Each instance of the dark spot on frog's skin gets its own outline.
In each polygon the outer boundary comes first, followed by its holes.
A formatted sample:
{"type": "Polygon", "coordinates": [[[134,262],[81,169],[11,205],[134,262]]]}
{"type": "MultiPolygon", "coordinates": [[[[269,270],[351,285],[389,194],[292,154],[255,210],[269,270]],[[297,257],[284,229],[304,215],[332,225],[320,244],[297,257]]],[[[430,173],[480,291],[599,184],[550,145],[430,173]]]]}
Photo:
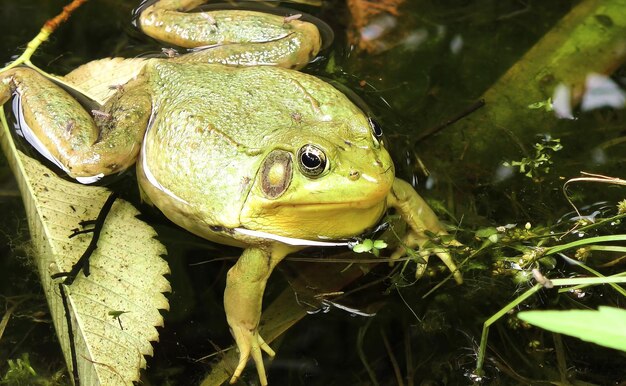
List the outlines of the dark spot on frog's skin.
{"type": "Polygon", "coordinates": [[[114,91],[120,92],[124,91],[124,86],[122,85],[110,85],[108,88],[111,90],[116,90],[114,91]]]}
{"type": "Polygon", "coordinates": [[[542,86],[547,86],[553,84],[555,80],[555,78],[553,74],[547,74],[542,77],[541,77],[539,81],[542,86]]]}
{"type": "Polygon", "coordinates": [[[612,18],[610,16],[602,14],[598,14],[594,16],[597,21],[603,26],[607,28],[608,28],[612,27],[614,23],[613,22],[612,18]]]}
{"type": "Polygon", "coordinates": [[[50,176],[48,173],[44,173],[43,176],[46,177],[50,177],[50,176]]]}
{"type": "Polygon", "coordinates": [[[222,226],[210,225],[209,228],[212,232],[225,234],[232,235],[234,234],[234,230],[230,228],[227,228],[222,226]]]}
{"type": "Polygon", "coordinates": [[[70,120],[66,126],[65,129],[67,133],[71,135],[73,130],[75,127],[75,122],[74,120],[70,120]]]}
{"type": "Polygon", "coordinates": [[[346,140],[344,140],[344,143],[349,147],[353,146],[352,145],[352,143],[350,141],[346,140]]]}
{"type": "Polygon", "coordinates": [[[171,48],[162,48],[162,52],[166,57],[171,58],[179,56],[179,54],[175,49],[171,48]]]}
{"type": "Polygon", "coordinates": [[[346,151],[347,149],[342,146],[338,145],[337,144],[337,148],[342,151],[346,151]]]}
{"type": "Polygon", "coordinates": [[[94,118],[99,118],[107,120],[110,120],[112,117],[112,115],[104,111],[93,109],[95,110],[91,110],[92,115],[93,113],[94,118]]]}
{"type": "Polygon", "coordinates": [[[69,206],[72,211],[75,212],[76,212],[76,208],[72,205],[69,206]]]}
{"type": "Polygon", "coordinates": [[[301,123],[302,121],[302,114],[301,114],[297,112],[292,112],[290,115],[293,121],[295,121],[297,123],[301,123]]]}
{"type": "Polygon", "coordinates": [[[210,228],[209,229],[214,232],[218,233],[223,232],[225,232],[227,228],[226,228],[222,226],[216,226],[212,225],[208,227],[210,228]]]}
{"type": "Polygon", "coordinates": [[[251,182],[251,178],[246,176],[242,177],[240,185],[241,189],[242,192],[246,191],[248,187],[251,182]]]}

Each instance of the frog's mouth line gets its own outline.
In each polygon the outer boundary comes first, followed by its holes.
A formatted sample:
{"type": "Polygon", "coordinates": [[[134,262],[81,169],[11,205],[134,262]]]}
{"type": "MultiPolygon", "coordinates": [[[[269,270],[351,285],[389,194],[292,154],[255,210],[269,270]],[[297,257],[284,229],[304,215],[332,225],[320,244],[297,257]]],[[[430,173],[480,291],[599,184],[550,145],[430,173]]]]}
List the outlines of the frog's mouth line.
{"type": "Polygon", "coordinates": [[[274,202],[273,205],[268,205],[267,208],[289,208],[309,210],[320,210],[326,207],[332,208],[333,210],[342,209],[369,209],[381,204],[384,205],[386,195],[372,199],[351,201],[331,202],[305,202],[301,203],[287,202],[283,203],[279,202],[274,202]]]}

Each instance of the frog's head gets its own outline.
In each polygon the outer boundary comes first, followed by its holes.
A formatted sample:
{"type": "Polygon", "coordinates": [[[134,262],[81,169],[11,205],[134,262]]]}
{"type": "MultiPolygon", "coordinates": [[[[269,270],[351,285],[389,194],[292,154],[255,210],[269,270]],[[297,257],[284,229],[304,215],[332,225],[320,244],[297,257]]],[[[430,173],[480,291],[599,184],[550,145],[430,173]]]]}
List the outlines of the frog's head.
{"type": "Polygon", "coordinates": [[[363,114],[360,110],[355,109],[354,113],[337,122],[318,122],[315,126],[303,131],[291,130],[291,137],[276,141],[281,144],[267,151],[261,163],[248,197],[241,212],[240,221],[243,227],[289,237],[313,240],[342,238],[357,235],[378,222],[386,209],[386,199],[394,179],[394,167],[389,154],[384,147],[381,130],[377,123],[363,114]]]}

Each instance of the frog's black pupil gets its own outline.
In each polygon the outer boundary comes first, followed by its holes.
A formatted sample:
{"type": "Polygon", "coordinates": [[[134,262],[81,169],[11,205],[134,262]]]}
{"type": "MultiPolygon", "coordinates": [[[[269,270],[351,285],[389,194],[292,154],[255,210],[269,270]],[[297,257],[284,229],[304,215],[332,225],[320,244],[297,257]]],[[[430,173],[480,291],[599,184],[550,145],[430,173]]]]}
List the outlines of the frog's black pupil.
{"type": "Polygon", "coordinates": [[[319,156],[309,151],[304,151],[301,155],[301,161],[302,163],[306,168],[313,169],[319,168],[321,164],[321,160],[319,156]]]}
{"type": "Polygon", "coordinates": [[[380,125],[375,119],[371,118],[369,118],[369,120],[375,136],[378,138],[382,137],[383,135],[382,127],[380,125]]]}
{"type": "Polygon", "coordinates": [[[310,178],[316,178],[322,175],[327,166],[327,160],[323,150],[314,145],[308,144],[300,149],[298,153],[299,163],[300,169],[304,175],[310,178]]]}

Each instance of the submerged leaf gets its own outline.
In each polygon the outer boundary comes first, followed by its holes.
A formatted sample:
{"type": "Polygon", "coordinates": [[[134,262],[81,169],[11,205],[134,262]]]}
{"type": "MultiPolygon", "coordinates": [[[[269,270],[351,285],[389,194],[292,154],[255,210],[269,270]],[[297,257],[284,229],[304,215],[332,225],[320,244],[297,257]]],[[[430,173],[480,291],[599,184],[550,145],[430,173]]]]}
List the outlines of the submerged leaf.
{"type": "Polygon", "coordinates": [[[626,310],[616,308],[600,306],[597,311],[589,310],[547,311],[528,311],[519,313],[518,317],[523,320],[538,327],[552,331],[569,335],[604,346],[621,350],[626,351],[626,310]]]}

